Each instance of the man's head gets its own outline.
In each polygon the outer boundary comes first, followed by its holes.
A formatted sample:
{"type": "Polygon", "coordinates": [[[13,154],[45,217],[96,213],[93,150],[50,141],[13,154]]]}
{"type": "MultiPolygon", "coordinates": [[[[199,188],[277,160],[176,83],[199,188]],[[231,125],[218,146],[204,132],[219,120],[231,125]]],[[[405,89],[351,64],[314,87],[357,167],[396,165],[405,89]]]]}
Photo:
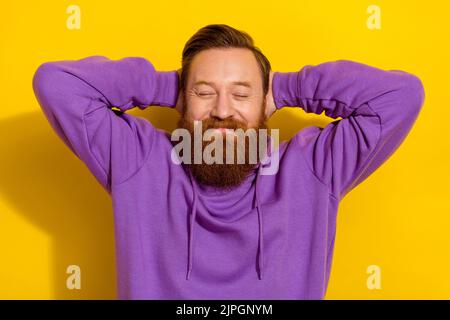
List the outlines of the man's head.
{"type": "MultiPolygon", "coordinates": [[[[183,51],[180,79],[180,87],[182,102],[181,118],[177,127],[188,129],[193,137],[194,120],[201,121],[203,132],[210,128],[255,129],[267,128],[265,115],[266,95],[268,90],[271,67],[268,60],[253,43],[252,38],[246,33],[225,25],[209,25],[201,29],[188,40],[183,51]]],[[[246,163],[242,164],[234,162],[233,164],[225,163],[226,149],[223,154],[224,159],[223,164],[194,164],[193,161],[187,165],[197,180],[203,184],[223,188],[228,188],[236,186],[242,182],[254,168],[257,164],[249,163],[249,139],[244,139],[245,145],[246,163]]],[[[236,157],[238,150],[235,139],[233,145],[236,157]]],[[[203,148],[212,142],[203,140],[203,148]]]]}

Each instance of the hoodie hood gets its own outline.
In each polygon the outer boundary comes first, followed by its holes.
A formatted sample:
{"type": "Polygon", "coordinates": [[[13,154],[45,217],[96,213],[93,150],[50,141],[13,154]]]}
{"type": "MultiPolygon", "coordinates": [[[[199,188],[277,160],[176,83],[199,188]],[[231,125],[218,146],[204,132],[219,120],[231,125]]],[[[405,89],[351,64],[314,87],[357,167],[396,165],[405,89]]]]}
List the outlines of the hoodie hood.
{"type": "MultiPolygon", "coordinates": [[[[261,169],[271,164],[267,159],[271,157],[273,140],[270,135],[267,135],[267,152],[263,160],[258,163],[255,169],[256,173],[255,180],[254,195],[256,211],[258,218],[258,231],[257,266],[257,271],[259,280],[263,279],[264,246],[263,221],[262,207],[260,203],[259,189],[261,172],[261,169]]],[[[187,265],[186,280],[189,280],[193,269],[194,261],[194,244],[195,225],[197,210],[199,187],[194,177],[189,169],[187,170],[193,191],[193,196],[191,204],[191,209],[189,222],[188,249],[188,260],[187,265]]]]}

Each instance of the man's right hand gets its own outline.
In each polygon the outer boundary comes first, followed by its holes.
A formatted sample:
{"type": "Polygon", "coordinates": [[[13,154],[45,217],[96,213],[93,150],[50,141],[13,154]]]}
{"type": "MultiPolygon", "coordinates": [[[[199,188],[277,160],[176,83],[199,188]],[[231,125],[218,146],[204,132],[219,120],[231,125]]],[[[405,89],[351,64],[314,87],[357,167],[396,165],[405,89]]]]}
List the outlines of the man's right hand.
{"type": "MultiPolygon", "coordinates": [[[[183,99],[182,92],[179,88],[177,102],[175,108],[181,115],[182,113],[183,103],[183,99]]],[[[177,83],[180,83],[181,76],[181,72],[182,68],[181,68],[177,70],[179,82],[177,83]]]]}
{"type": "Polygon", "coordinates": [[[272,85],[273,87],[273,77],[274,73],[271,71],[270,70],[269,83],[269,88],[268,92],[266,96],[266,100],[265,113],[266,120],[268,120],[273,114],[277,109],[275,105],[273,94],[272,85]]]}

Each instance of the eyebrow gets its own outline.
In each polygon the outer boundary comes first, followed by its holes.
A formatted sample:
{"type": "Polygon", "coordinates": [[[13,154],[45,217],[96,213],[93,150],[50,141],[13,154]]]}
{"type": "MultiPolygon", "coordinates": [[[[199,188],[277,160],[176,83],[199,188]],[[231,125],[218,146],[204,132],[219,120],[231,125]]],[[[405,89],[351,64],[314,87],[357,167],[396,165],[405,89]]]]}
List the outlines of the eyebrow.
{"type": "MultiPolygon", "coordinates": [[[[253,88],[252,87],[250,83],[251,82],[244,81],[234,81],[230,84],[244,86],[249,88],[253,88]]],[[[214,86],[214,83],[212,82],[201,80],[194,83],[194,86],[203,84],[207,85],[214,86]]]]}

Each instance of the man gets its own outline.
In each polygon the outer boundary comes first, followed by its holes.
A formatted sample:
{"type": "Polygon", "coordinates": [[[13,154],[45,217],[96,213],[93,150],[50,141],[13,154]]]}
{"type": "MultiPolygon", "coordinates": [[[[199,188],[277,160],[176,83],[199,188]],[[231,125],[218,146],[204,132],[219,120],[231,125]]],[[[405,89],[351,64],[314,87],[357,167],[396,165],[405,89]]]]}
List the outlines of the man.
{"type": "MultiPolygon", "coordinates": [[[[248,34],[225,25],[210,25],[201,29],[189,39],[183,51],[182,69],[175,71],[156,71],[151,63],[143,58],[131,57],[114,61],[102,56],[44,63],[37,70],[33,80],[33,86],[39,102],[51,125],[64,142],[85,164],[112,197],[115,221],[118,291],[119,299],[323,299],[328,282],[334,246],[336,215],[340,200],[389,158],[406,137],[421,110],[424,98],[423,83],[415,76],[402,71],[386,71],[352,61],[342,60],[306,66],[295,72],[272,72],[269,63],[248,34]],[[264,129],[271,114],[282,107],[300,107],[307,112],[342,118],[322,128],[311,126],[300,131],[289,141],[282,141],[276,149],[268,148],[269,159],[279,158],[279,169],[271,174],[261,174],[271,161],[239,164],[178,163],[173,161],[174,142],[170,134],[154,127],[147,120],[125,113],[133,107],[144,109],[150,106],[164,106],[176,108],[182,114],[178,128],[194,132],[194,123],[202,123],[202,132],[208,129],[264,129]]],[[[239,145],[234,137],[231,146],[239,145]]]]}

